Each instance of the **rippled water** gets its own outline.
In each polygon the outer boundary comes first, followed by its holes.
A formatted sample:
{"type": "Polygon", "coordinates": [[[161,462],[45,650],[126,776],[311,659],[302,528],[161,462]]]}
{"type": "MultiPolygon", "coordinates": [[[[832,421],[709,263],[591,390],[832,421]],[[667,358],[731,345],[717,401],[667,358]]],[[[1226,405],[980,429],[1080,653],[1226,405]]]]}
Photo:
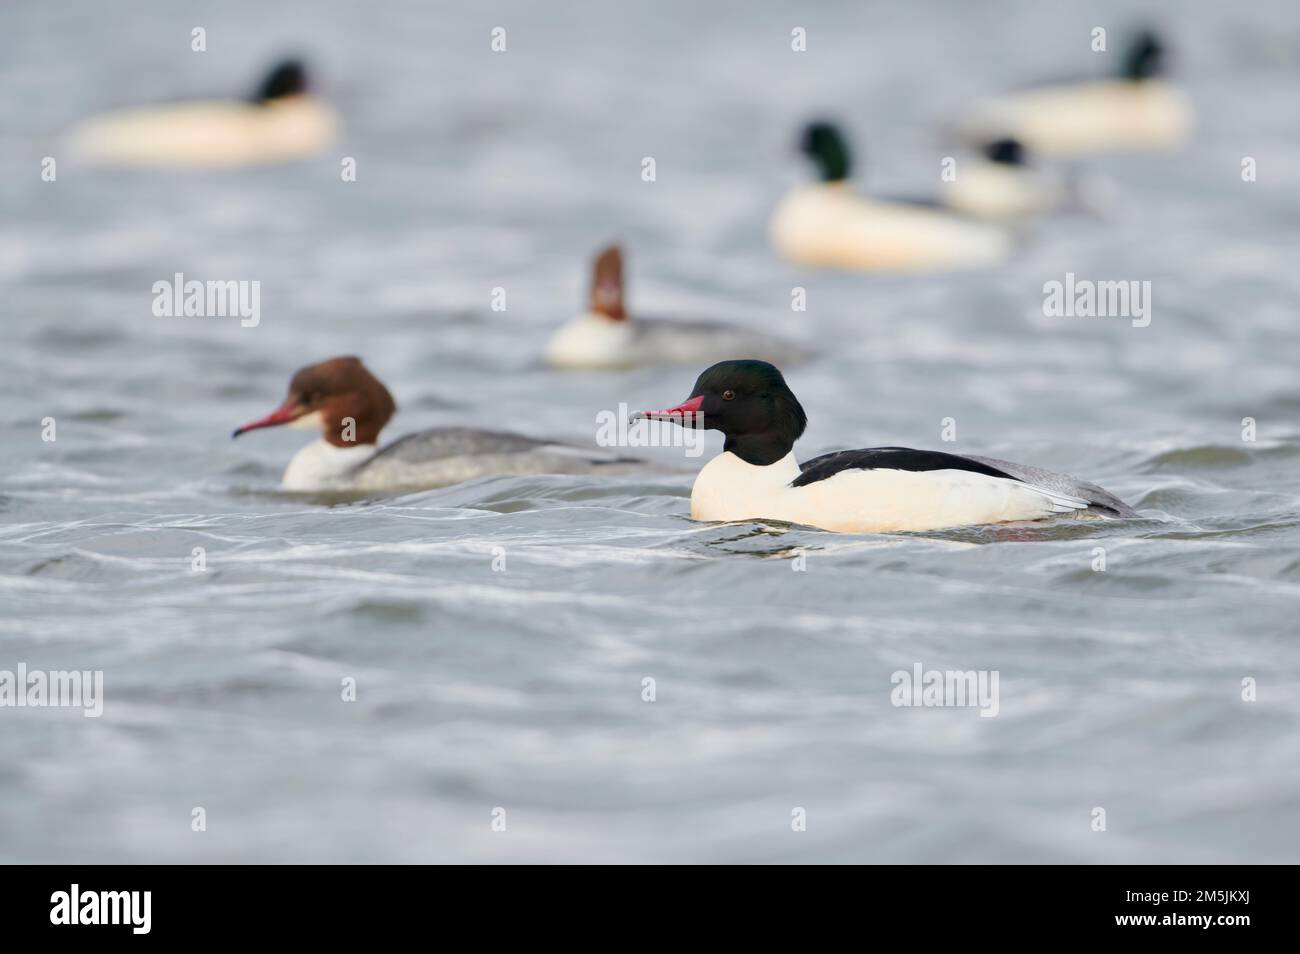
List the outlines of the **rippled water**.
{"type": "Polygon", "coordinates": [[[0,355],[0,668],[104,670],[104,716],[53,709],[0,709],[0,858],[24,861],[1294,861],[1299,851],[1300,532],[1296,241],[1300,204],[1295,108],[1300,19],[1293,4],[1097,4],[1071,11],[1045,4],[712,4],[491,6],[224,3],[196,14],[158,0],[123,22],[115,5],[15,3],[0,11],[0,287],[5,336],[0,355]],[[857,537],[763,524],[703,525],[687,519],[693,462],[666,448],[647,452],[682,476],[495,479],[395,498],[342,502],[281,496],[275,485],[301,431],[227,439],[232,427],[276,405],[294,368],[336,353],[361,353],[402,405],[389,436],[449,422],[591,441],[598,410],[683,399],[698,368],[562,375],[536,361],[547,333],[579,304],[590,252],[616,236],[628,244],[634,310],[749,323],[820,351],[787,376],[812,419],[801,453],[898,443],[1006,457],[1091,478],[1140,508],[1144,519],[857,537]],[[934,131],[971,94],[1099,67],[1087,31],[1107,24],[1114,43],[1141,18],[1165,25],[1200,120],[1194,143],[1174,155],[1113,157],[1085,165],[1107,199],[1103,215],[1063,217],[1029,229],[1007,266],[953,277],[900,278],[807,272],[778,261],[762,235],[772,204],[803,173],[787,149],[795,127],[813,112],[839,116],[853,132],[874,188],[929,191],[947,148],[934,131]],[[57,182],[41,182],[38,165],[77,118],[131,102],[244,91],[265,63],[289,48],[307,53],[344,114],[344,141],[320,161],[242,171],[141,173],[60,166],[57,182]],[[262,324],[152,318],[151,284],[174,274],[262,281],[262,324]],[[1042,284],[1065,275],[1153,282],[1153,323],[1042,318],[1042,284]],[[890,674],[914,667],[1000,672],[1000,713],[892,707],[890,674]],[[196,17],[208,29],[208,53],[188,49],[196,17]],[[509,52],[489,53],[489,29],[505,24],[509,52]],[[358,182],[339,182],[342,155],[357,158],[358,182]],[[808,52],[789,51],[794,25],[808,28],[808,52]],[[790,312],[791,287],[807,288],[808,312],[790,312]],[[487,308],[493,287],[508,289],[507,312],[487,308]],[[956,419],[957,443],[939,444],[942,419],[956,419]],[[1257,159],[1258,182],[1241,181],[1241,157],[1257,159]],[[645,155],[657,158],[657,182],[639,179],[645,155]],[[192,548],[206,548],[207,571],[191,572],[192,548]],[[40,440],[45,416],[57,419],[57,442],[40,440]],[[207,832],[191,831],[193,808],[206,809],[207,832]]]}

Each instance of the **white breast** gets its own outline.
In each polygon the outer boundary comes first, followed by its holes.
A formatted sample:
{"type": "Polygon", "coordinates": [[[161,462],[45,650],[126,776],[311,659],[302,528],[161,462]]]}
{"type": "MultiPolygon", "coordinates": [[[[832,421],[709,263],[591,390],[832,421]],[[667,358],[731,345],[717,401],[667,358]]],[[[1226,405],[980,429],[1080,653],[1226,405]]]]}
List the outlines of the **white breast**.
{"type": "Polygon", "coordinates": [[[779,205],[770,224],[770,236],[777,250],[791,260],[807,265],[855,269],[903,271],[971,267],[995,263],[1006,255],[1011,245],[1006,234],[995,226],[967,221],[937,210],[867,199],[853,193],[846,183],[829,184],[821,183],[795,189],[779,205]]]}
{"type": "Polygon", "coordinates": [[[568,322],[555,332],[547,344],[544,354],[546,362],[554,367],[572,369],[597,369],[627,367],[637,362],[633,344],[636,333],[628,320],[618,321],[593,312],[586,312],[568,322]]]}
{"type": "Polygon", "coordinates": [[[916,471],[888,470],[847,470],[803,487],[788,486],[800,472],[793,454],[766,468],[748,464],[733,454],[726,452],[708,463],[699,473],[692,492],[692,518],[711,521],[769,519],[812,526],[832,531],[857,533],[915,531],[1035,519],[1086,508],[1084,500],[1035,488],[1022,482],[962,470],[916,471]]]}
{"type": "Polygon", "coordinates": [[[1103,151],[1171,148],[1186,138],[1192,126],[1192,109],[1185,95],[1171,84],[1157,80],[1132,81],[1112,80],[1069,86],[1046,87],[976,104],[962,127],[966,137],[980,140],[1012,135],[1037,154],[1066,155],[1103,151]]]}
{"type": "Polygon", "coordinates": [[[303,95],[261,105],[232,102],[199,102],[125,110],[91,120],[72,131],[69,144],[76,157],[89,161],[130,165],[172,165],[213,166],[293,159],[313,155],[334,140],[336,122],[334,113],[325,103],[303,95]]]}
{"type": "Polygon", "coordinates": [[[699,472],[693,486],[691,500],[691,511],[693,519],[709,521],[727,521],[757,518],[786,519],[769,512],[777,508],[787,485],[799,475],[800,469],[793,452],[774,464],[762,467],[749,464],[731,452],[725,452],[711,459],[699,472]]]}
{"type": "Polygon", "coordinates": [[[377,448],[372,444],[341,447],[329,443],[322,438],[306,446],[292,458],[282,478],[281,488],[287,491],[300,492],[311,492],[334,489],[345,489],[351,486],[347,476],[350,471],[374,456],[377,448]]]}

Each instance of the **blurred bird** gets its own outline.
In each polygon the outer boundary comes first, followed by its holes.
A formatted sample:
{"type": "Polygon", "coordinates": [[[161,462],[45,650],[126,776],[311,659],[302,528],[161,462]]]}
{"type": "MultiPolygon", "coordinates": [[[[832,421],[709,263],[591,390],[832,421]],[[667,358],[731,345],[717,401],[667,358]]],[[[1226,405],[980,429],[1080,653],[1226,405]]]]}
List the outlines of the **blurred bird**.
{"type": "Polygon", "coordinates": [[[768,229],[776,250],[789,259],[803,265],[886,271],[926,271],[990,265],[1004,258],[1011,246],[1008,233],[990,224],[971,221],[928,202],[913,202],[864,197],[854,191],[849,180],[851,164],[848,146],[838,127],[828,122],[814,122],[805,129],[798,148],[816,163],[821,181],[795,188],[779,203],[768,229]]]}
{"type": "Polygon", "coordinates": [[[680,426],[718,430],[726,437],[722,453],[707,463],[698,474],[691,493],[691,518],[706,521],[777,520],[834,531],[855,533],[917,531],[1048,518],[1063,515],[1120,518],[1140,516],[1132,508],[1102,488],[1069,476],[997,459],[896,447],[881,447],[833,452],[799,464],[792,449],[806,428],[806,413],[776,367],[757,360],[728,360],[702,371],[685,403],[663,410],[637,412],[633,419],[663,420],[680,426]]]}
{"type": "Polygon", "coordinates": [[[556,474],[616,474],[642,470],[642,462],[593,447],[585,448],[504,432],[454,427],[430,429],[405,436],[380,450],[377,445],[379,435],[397,409],[389,390],[355,357],[338,357],[301,368],[291,379],[287,398],[275,411],[236,429],[233,438],[253,429],[280,426],[317,430],[321,436],[292,457],[280,484],[287,491],[391,492],[444,486],[485,476],[556,474]]]}
{"type": "Polygon", "coordinates": [[[610,369],[644,365],[695,364],[715,360],[727,354],[741,353],[793,362],[804,357],[800,348],[792,343],[720,322],[633,317],[627,313],[624,297],[623,255],[617,244],[604,247],[594,260],[588,309],[559,328],[551,337],[543,354],[548,365],[564,369],[610,369]]]}
{"type": "Polygon", "coordinates": [[[1072,183],[1061,171],[1045,168],[1031,163],[1023,146],[1016,139],[1004,138],[986,144],[977,151],[956,161],[953,178],[941,181],[940,199],[945,206],[963,215],[1002,222],[1013,222],[1035,218],[1063,209],[1074,201],[1072,183]]]}
{"type": "Polygon", "coordinates": [[[1058,156],[1111,151],[1150,150],[1176,146],[1188,137],[1193,123],[1193,111],[1185,94],[1165,79],[1165,47],[1154,33],[1146,31],[1136,35],[1124,57],[1118,75],[1111,78],[1039,87],[975,102],[958,124],[959,135],[967,142],[980,143],[1007,137],[1016,139],[1036,153],[1058,156]]]}
{"type": "Polygon", "coordinates": [[[221,166],[292,160],[309,157],[320,152],[335,139],[337,123],[332,107],[312,93],[303,63],[292,59],[276,64],[246,101],[197,101],[137,107],[109,113],[87,120],[69,132],[69,146],[76,158],[95,163],[141,166],[221,166]]]}

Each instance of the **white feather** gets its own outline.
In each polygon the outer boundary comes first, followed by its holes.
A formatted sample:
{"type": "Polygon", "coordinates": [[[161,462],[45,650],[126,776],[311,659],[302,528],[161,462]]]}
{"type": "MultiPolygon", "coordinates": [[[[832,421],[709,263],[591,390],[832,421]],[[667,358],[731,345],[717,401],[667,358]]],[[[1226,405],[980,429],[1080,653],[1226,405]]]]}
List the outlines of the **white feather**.
{"type": "Polygon", "coordinates": [[[794,189],[779,205],[770,224],[770,237],[779,252],[793,261],[812,266],[866,270],[917,271],[980,266],[994,263],[1005,257],[1011,245],[1004,231],[986,223],[971,222],[945,211],[875,200],[856,195],[848,183],[819,183],[794,189]]]}
{"type": "Polygon", "coordinates": [[[995,163],[979,157],[958,159],[954,178],[941,184],[941,197],[945,205],[965,215],[1000,221],[1010,221],[1047,214],[1065,204],[1067,192],[1059,178],[1022,166],[995,163]]]}
{"type": "Polygon", "coordinates": [[[704,466],[693,487],[691,501],[693,519],[712,521],[772,519],[841,532],[881,532],[914,531],[1037,519],[1087,508],[1088,502],[1080,498],[1042,489],[1020,481],[961,470],[911,471],[891,469],[849,469],[800,488],[789,485],[801,473],[793,452],[770,466],[755,466],[726,451],[704,466]]]}
{"type": "Polygon", "coordinates": [[[568,369],[601,369],[626,367],[637,363],[637,356],[634,349],[635,331],[629,321],[613,319],[595,312],[585,312],[565,324],[553,334],[546,347],[544,355],[546,362],[553,367],[568,369]]]}
{"type": "Polygon", "coordinates": [[[1181,91],[1165,81],[1152,79],[1143,81],[1107,80],[1081,84],[1044,87],[976,103],[961,125],[963,136],[972,141],[984,141],[1011,135],[1035,153],[1047,155],[1067,155],[1114,150],[1141,150],[1169,148],[1185,140],[1194,122],[1190,103],[1181,91]]]}
{"type": "Polygon", "coordinates": [[[322,438],[302,448],[291,460],[282,478],[281,486],[284,490],[298,492],[312,492],[348,486],[346,476],[350,471],[374,456],[377,448],[372,444],[360,444],[344,447],[333,445],[322,438]]]}
{"type": "Polygon", "coordinates": [[[325,103],[308,96],[292,96],[262,104],[214,101],[138,108],[109,113],[89,120],[71,132],[69,142],[70,151],[78,158],[91,162],[147,166],[215,166],[295,159],[315,155],[335,138],[336,122],[333,110],[325,103]]]}

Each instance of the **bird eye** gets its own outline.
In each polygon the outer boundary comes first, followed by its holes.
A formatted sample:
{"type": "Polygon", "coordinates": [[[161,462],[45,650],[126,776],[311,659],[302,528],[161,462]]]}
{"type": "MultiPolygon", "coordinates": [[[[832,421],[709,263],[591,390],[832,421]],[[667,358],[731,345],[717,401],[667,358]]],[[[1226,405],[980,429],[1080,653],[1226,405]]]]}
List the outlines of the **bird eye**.
{"type": "Polygon", "coordinates": [[[734,399],[736,395],[734,390],[727,389],[723,392],[721,396],[724,401],[730,401],[734,399]]]}

